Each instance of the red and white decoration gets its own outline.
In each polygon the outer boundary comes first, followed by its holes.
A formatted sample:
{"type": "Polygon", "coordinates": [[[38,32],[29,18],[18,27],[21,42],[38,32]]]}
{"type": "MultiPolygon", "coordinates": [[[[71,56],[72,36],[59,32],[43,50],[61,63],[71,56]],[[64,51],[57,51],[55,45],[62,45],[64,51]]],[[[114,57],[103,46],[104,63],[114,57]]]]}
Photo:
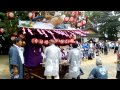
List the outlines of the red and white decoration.
{"type": "Polygon", "coordinates": [[[34,38],[30,41],[34,44],[47,45],[49,44],[48,38],[49,40],[50,38],[54,40],[56,44],[60,45],[71,44],[75,43],[76,37],[76,35],[85,36],[87,36],[85,35],[89,33],[87,31],[79,30],[61,30],[53,29],[55,30],[51,29],[41,29],[27,28],[21,28],[21,30],[25,33],[29,33],[30,35],[34,35],[34,37],[37,33],[41,35],[41,37],[42,37],[44,38],[36,39],[38,38],[34,38]],[[47,38],[44,40],[42,39],[47,38]],[[60,38],[57,37],[61,36],[60,37],[60,38]]]}

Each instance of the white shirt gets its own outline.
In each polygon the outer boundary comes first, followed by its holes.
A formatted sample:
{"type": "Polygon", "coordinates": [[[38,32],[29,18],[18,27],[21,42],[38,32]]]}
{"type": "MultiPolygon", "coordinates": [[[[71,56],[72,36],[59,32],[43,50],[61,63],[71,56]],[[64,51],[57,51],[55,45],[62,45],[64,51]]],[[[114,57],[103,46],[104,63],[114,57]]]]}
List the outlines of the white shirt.
{"type": "Polygon", "coordinates": [[[13,44],[17,49],[19,53],[19,55],[21,59],[22,64],[24,64],[24,55],[23,57],[24,48],[22,47],[18,47],[17,45],[13,44]]]}

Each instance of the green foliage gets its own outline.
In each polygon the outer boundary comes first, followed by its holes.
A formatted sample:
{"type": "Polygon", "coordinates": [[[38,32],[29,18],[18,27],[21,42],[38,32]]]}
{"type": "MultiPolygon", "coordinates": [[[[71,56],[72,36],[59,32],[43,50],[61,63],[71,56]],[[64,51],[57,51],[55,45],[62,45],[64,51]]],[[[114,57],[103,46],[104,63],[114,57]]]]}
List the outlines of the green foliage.
{"type": "Polygon", "coordinates": [[[97,27],[99,27],[99,31],[103,38],[104,36],[104,39],[113,40],[117,40],[117,34],[120,28],[119,25],[120,27],[120,21],[118,21],[119,16],[120,17],[119,13],[120,15],[120,12],[119,11],[115,11],[114,14],[115,15],[112,15],[112,11],[93,11],[95,12],[91,11],[89,11],[85,13],[88,13],[85,15],[89,15],[89,18],[91,21],[92,22],[95,24],[96,21],[97,24],[101,24],[97,27]],[[105,32],[108,36],[106,39],[105,36],[105,32]],[[91,12],[91,14],[87,14],[90,13],[91,12]]]}

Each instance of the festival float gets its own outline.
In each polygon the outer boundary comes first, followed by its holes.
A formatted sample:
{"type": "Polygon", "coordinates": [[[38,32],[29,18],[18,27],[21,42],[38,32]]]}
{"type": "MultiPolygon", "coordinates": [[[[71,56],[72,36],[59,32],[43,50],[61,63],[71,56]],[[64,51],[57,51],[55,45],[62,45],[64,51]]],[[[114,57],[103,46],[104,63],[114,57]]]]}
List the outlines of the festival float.
{"type": "MultiPolygon", "coordinates": [[[[41,61],[43,61],[42,54],[44,52],[44,48],[49,45],[49,40],[54,40],[56,45],[60,47],[60,46],[65,47],[69,47],[69,45],[75,43],[76,39],[76,35],[82,36],[81,37],[86,35],[86,33],[89,33],[81,29],[82,26],[86,24],[86,20],[84,19],[77,21],[78,16],[80,16],[81,12],[79,11],[73,11],[72,13],[71,11],[71,16],[67,16],[64,14],[59,13],[61,12],[54,13],[53,15],[48,12],[45,12],[44,16],[37,16],[36,18],[34,12],[30,12],[28,15],[28,17],[31,19],[28,21],[19,20],[19,26],[18,24],[19,31],[20,31],[25,35],[26,41],[25,39],[26,44],[24,48],[25,48],[25,54],[24,52],[25,60],[25,77],[26,79],[33,78],[37,78],[44,79],[44,62],[41,61]],[[74,25],[74,26],[77,25],[77,29],[74,27],[70,27],[74,25]]],[[[60,69],[60,77],[64,76],[67,71],[68,67],[67,65],[62,68],[64,69],[60,69]]]]}

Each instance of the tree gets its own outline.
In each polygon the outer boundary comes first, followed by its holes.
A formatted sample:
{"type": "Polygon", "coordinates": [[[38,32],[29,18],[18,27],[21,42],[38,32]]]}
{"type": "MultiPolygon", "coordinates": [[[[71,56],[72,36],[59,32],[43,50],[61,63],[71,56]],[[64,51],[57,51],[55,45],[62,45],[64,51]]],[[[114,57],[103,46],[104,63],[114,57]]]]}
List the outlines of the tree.
{"type": "MultiPolygon", "coordinates": [[[[117,40],[117,35],[119,28],[118,28],[120,25],[120,21],[118,21],[118,19],[120,16],[120,12],[118,11],[114,11],[114,15],[112,11],[94,11],[94,13],[93,11],[89,17],[90,21],[92,21],[93,25],[97,24],[97,27],[99,27],[99,32],[102,36],[103,37],[105,38],[103,39],[113,40],[117,40]],[[109,37],[105,37],[105,34],[109,35],[107,36],[109,37]]],[[[90,12],[86,12],[86,13],[90,13],[91,11],[90,12]]],[[[93,28],[95,28],[94,25],[93,28]]]]}

